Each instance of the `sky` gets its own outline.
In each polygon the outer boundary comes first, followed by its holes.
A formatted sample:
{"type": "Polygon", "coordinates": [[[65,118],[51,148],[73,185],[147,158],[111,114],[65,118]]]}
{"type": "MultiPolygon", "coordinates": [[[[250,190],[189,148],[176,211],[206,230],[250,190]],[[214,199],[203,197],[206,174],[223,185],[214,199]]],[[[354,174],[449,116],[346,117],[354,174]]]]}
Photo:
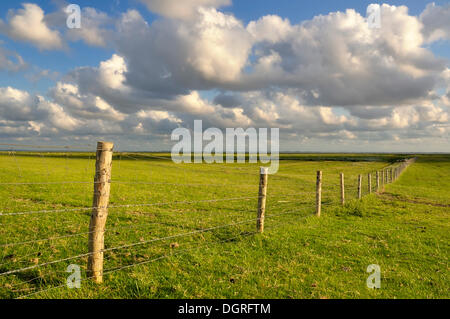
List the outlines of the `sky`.
{"type": "Polygon", "coordinates": [[[446,1],[393,1],[377,4],[372,1],[212,0],[148,0],[82,1],[72,2],[81,8],[81,28],[68,28],[66,8],[70,3],[62,0],[44,1],[0,1],[0,143],[43,145],[92,145],[98,140],[111,140],[122,150],[169,150],[176,143],[170,139],[173,130],[180,127],[192,128],[195,120],[203,120],[203,128],[280,128],[280,151],[317,152],[450,152],[450,3],[446,1]],[[373,27],[367,17],[368,6],[380,12],[379,27],[373,27]]]}

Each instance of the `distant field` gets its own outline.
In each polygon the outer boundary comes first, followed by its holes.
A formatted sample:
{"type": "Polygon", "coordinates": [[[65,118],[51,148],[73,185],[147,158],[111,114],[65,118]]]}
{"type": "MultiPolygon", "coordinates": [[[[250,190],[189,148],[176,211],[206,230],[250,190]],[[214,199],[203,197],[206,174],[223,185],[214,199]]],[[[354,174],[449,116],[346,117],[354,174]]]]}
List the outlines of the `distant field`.
{"type": "Polygon", "coordinates": [[[80,289],[69,289],[65,286],[68,264],[80,265],[84,280],[87,260],[86,251],[92,194],[95,156],[83,153],[14,153],[2,152],[0,156],[0,244],[0,298],[224,298],[449,298],[450,155],[422,155],[395,183],[388,185],[378,194],[368,194],[366,175],[410,156],[366,154],[285,154],[281,156],[279,173],[269,177],[267,204],[266,231],[262,234],[255,234],[259,173],[258,164],[173,164],[168,154],[124,153],[115,155],[113,162],[110,208],[105,237],[105,261],[105,281],[100,287],[85,279],[80,289]],[[366,267],[371,264],[379,264],[382,272],[382,289],[371,290],[366,287],[366,267]],[[323,208],[321,219],[314,215],[316,170],[323,170],[323,208]],[[339,172],[345,173],[347,204],[340,206],[339,172]],[[357,201],[357,176],[363,174],[363,200],[357,201]],[[36,265],[37,267],[8,275],[2,273],[36,265]]]}

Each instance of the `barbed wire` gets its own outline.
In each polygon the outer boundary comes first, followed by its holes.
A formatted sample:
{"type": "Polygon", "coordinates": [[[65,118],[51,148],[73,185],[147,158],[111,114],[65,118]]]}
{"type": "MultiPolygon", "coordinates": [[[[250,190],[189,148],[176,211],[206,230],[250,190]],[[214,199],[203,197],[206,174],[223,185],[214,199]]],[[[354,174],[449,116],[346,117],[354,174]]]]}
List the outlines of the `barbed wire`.
{"type": "MultiPolygon", "coordinates": [[[[151,222],[147,222],[143,224],[136,225],[132,225],[120,226],[106,229],[102,231],[94,231],[84,232],[72,234],[64,235],[53,237],[43,238],[34,240],[1,244],[0,243],[0,248],[12,247],[15,246],[31,244],[33,243],[49,241],[63,239],[75,237],[92,234],[92,233],[96,233],[111,232],[124,229],[143,228],[150,225],[167,224],[162,222],[153,221],[151,222]]],[[[235,212],[219,212],[222,214],[228,214],[237,213],[241,214],[244,212],[239,212],[233,211],[235,212]]],[[[187,212],[182,212],[182,214],[193,214],[199,212],[191,212],[193,213],[187,212]]],[[[243,213],[249,213],[252,211],[247,211],[243,213]]],[[[1,267],[4,264],[0,264],[1,267]]]]}
{"type": "MultiPolygon", "coordinates": [[[[188,236],[196,234],[204,233],[219,229],[255,222],[259,218],[255,219],[254,219],[239,222],[202,229],[186,233],[178,234],[170,236],[162,237],[145,241],[142,241],[115,247],[107,248],[94,252],[86,253],[57,260],[31,266],[0,273],[0,277],[13,274],[46,266],[62,262],[89,256],[96,254],[138,246],[146,245],[154,242],[188,236]]],[[[272,217],[298,212],[297,209],[296,211],[292,211],[274,215],[269,215],[272,217]]]]}
{"type": "MultiPolygon", "coordinates": [[[[104,209],[126,208],[137,207],[149,207],[153,206],[174,205],[189,204],[218,202],[229,201],[243,200],[256,199],[261,196],[249,196],[247,197],[239,197],[227,198],[215,199],[192,201],[175,201],[169,202],[147,203],[145,204],[141,203],[137,203],[118,205],[113,205],[97,207],[82,207],[66,209],[45,210],[33,211],[14,212],[10,213],[5,213],[1,212],[0,216],[7,216],[30,215],[37,214],[56,213],[69,212],[84,211],[104,209]]],[[[310,192],[298,192],[300,193],[288,194],[281,194],[276,196],[282,197],[286,197],[295,196],[306,194],[310,194],[310,192]]]]}
{"type": "MultiPolygon", "coordinates": [[[[108,252],[117,250],[130,249],[135,247],[182,237],[187,237],[224,228],[246,224],[257,221],[254,217],[253,219],[201,229],[190,232],[150,239],[151,240],[137,242],[104,249],[100,251],[82,254],[18,269],[8,271],[0,274],[0,277],[38,268],[99,253],[108,252]]],[[[107,207],[84,207],[76,208],[6,213],[0,213],[0,216],[10,216],[34,214],[60,212],[64,212],[83,211],[106,208],[116,209],[114,208],[145,207],[163,205],[171,205],[220,202],[225,201],[244,200],[260,198],[260,196],[253,196],[249,197],[245,197],[214,199],[195,201],[183,201],[152,203],[145,204],[140,203],[117,205],[111,205],[107,207]]],[[[100,231],[93,231],[47,238],[0,245],[0,247],[12,247],[18,245],[32,244],[39,242],[69,238],[98,232],[100,231]]],[[[157,182],[135,181],[115,181],[113,180],[109,183],[124,184],[145,184],[183,186],[218,186],[222,187],[227,184],[188,184],[157,182]]],[[[64,181],[62,182],[22,183],[0,183],[0,185],[39,185],[62,184],[94,184],[98,182],[70,181],[64,181]]],[[[290,194],[281,194],[277,196],[284,197],[295,196],[307,194],[313,196],[313,192],[305,192],[290,194]]],[[[270,218],[278,216],[300,212],[299,210],[276,214],[268,214],[265,218],[270,218]]],[[[143,264],[146,262],[124,266],[112,270],[116,271],[143,264]]],[[[315,174],[309,175],[300,175],[286,176],[294,179],[297,177],[309,177],[314,178],[315,174]]],[[[107,229],[100,232],[112,231],[129,227],[115,227],[117,228],[107,229]]],[[[330,187],[338,187],[341,185],[334,183],[325,183],[330,187]]],[[[168,160],[172,159],[166,158],[148,155],[144,157],[158,158],[168,160]]],[[[390,164],[381,170],[392,167],[393,168],[399,167],[394,164],[390,164]]],[[[297,200],[292,200],[288,202],[304,201],[306,199],[302,198],[297,200]]],[[[138,228],[140,225],[130,225],[129,228],[138,228]]],[[[14,153],[11,153],[17,165],[18,165],[14,153]]],[[[270,196],[269,199],[276,200],[275,196],[270,196]]],[[[67,153],[66,155],[66,171],[67,169],[67,153]]],[[[374,174],[380,170],[371,171],[374,174]]],[[[234,184],[229,184],[229,186],[237,186],[234,184]]],[[[11,262],[7,262],[1,265],[9,264],[11,262]]],[[[245,170],[240,168],[232,168],[234,169],[245,170]]],[[[156,222],[147,224],[158,224],[156,222]]],[[[327,205],[333,205],[332,202],[327,205]]],[[[323,207],[328,204],[322,204],[323,207]]],[[[144,228],[149,225],[143,225],[144,228]]],[[[20,173],[20,166],[18,166],[19,171],[20,173]]],[[[33,279],[24,283],[35,280],[33,279]]],[[[172,254],[167,257],[174,256],[172,254]]],[[[282,177],[284,175],[277,175],[282,177]]],[[[252,186],[256,188],[256,185],[252,186]]],[[[27,256],[35,254],[33,253],[27,256]]]]}
{"type": "MultiPolygon", "coordinates": [[[[115,272],[132,268],[140,266],[161,260],[179,255],[198,249],[210,246],[215,244],[219,244],[235,240],[237,238],[242,237],[246,237],[254,235],[260,232],[256,231],[251,232],[242,232],[236,236],[229,238],[223,240],[210,242],[205,244],[199,245],[193,248],[179,250],[173,253],[167,254],[140,262],[123,266],[106,269],[101,271],[102,276],[110,274],[115,272]]],[[[18,297],[18,299],[21,299],[44,292],[60,288],[67,286],[67,282],[63,284],[58,286],[52,287],[18,297]]],[[[273,214],[267,215],[266,218],[271,218],[294,213],[298,211],[293,211],[275,215],[273,214]]],[[[93,276],[89,276],[81,279],[80,282],[86,281],[93,278],[93,276]]],[[[301,217],[299,220],[302,220],[312,216],[310,215],[301,217]]],[[[41,277],[37,277],[32,279],[33,281],[41,277]]],[[[266,227],[266,229],[270,229],[272,227],[266,227]]]]}
{"type": "MultiPolygon", "coordinates": [[[[154,182],[140,181],[119,181],[111,180],[107,183],[116,184],[125,184],[148,185],[159,185],[182,186],[208,186],[215,187],[232,186],[236,186],[236,184],[212,184],[194,183],[190,183],[185,184],[181,183],[154,182]]],[[[106,182],[84,181],[59,181],[55,182],[18,182],[4,183],[0,183],[0,185],[47,185],[70,184],[100,184],[106,182]]],[[[255,185],[239,185],[239,187],[244,186],[248,186],[255,187],[255,185]]]]}
{"type": "Polygon", "coordinates": [[[96,147],[93,145],[71,145],[73,146],[68,145],[64,146],[44,145],[30,145],[22,144],[4,143],[0,143],[0,146],[5,146],[22,147],[26,148],[45,149],[72,149],[83,150],[87,150],[91,151],[91,149],[87,147],[96,147]]]}
{"type": "MultiPolygon", "coordinates": [[[[188,249],[180,250],[174,253],[168,254],[151,259],[141,262],[125,266],[107,269],[102,271],[100,275],[107,275],[119,271],[147,264],[154,262],[186,253],[193,250],[203,248],[210,245],[223,243],[234,240],[240,237],[246,237],[251,236],[256,234],[258,232],[244,232],[235,237],[229,238],[219,241],[208,243],[201,245],[196,246],[198,247],[188,249]]],[[[21,299],[44,292],[60,288],[67,286],[67,283],[39,291],[18,297],[17,299],[21,299]]],[[[80,282],[83,282],[95,278],[92,276],[88,276],[88,277],[80,279],[80,282]]]]}
{"type": "Polygon", "coordinates": [[[34,214],[57,213],[65,212],[86,211],[93,210],[121,208],[142,207],[169,205],[191,204],[200,203],[207,203],[227,201],[231,201],[253,199],[261,197],[259,196],[252,196],[250,197],[242,197],[228,198],[216,199],[193,201],[179,201],[165,202],[142,204],[132,204],[114,205],[95,207],[82,207],[67,209],[48,210],[32,211],[21,212],[5,213],[0,213],[0,216],[8,216],[27,215],[34,214]]]}

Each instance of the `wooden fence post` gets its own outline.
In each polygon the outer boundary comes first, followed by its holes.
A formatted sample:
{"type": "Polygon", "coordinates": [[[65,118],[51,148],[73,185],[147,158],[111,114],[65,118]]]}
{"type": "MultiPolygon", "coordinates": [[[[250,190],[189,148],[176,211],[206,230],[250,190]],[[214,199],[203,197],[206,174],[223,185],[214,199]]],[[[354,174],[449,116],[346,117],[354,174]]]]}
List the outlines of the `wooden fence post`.
{"type": "Polygon", "coordinates": [[[268,177],[268,168],[264,167],[261,167],[260,170],[259,194],[258,202],[257,223],[257,231],[261,233],[263,233],[264,229],[264,220],[265,216],[266,200],[267,191],[268,177]]]}
{"type": "Polygon", "coordinates": [[[393,170],[394,169],[390,168],[389,173],[390,179],[390,183],[394,182],[393,181],[393,170]]]}
{"type": "Polygon", "coordinates": [[[376,173],[376,184],[377,192],[379,191],[380,187],[380,175],[378,170],[376,173]]]}
{"type": "Polygon", "coordinates": [[[319,218],[321,215],[321,201],[322,195],[322,171],[317,171],[316,191],[316,214],[319,218]]]}
{"type": "Polygon", "coordinates": [[[341,195],[341,204],[344,205],[345,203],[345,188],[344,173],[341,173],[340,175],[340,179],[341,195]]]}
{"type": "Polygon", "coordinates": [[[114,144],[109,142],[97,142],[96,161],[96,168],[94,182],[93,208],[90,221],[89,232],[89,251],[87,272],[88,274],[88,278],[92,278],[97,283],[103,283],[103,261],[104,239],[105,227],[108,214],[108,208],[110,192],[110,187],[113,149],[114,144]]]}
{"type": "Polygon", "coordinates": [[[372,176],[370,172],[368,175],[368,189],[370,195],[372,192],[372,176]]]}
{"type": "Polygon", "coordinates": [[[358,199],[361,199],[362,197],[362,175],[359,175],[358,178],[358,199]]]}

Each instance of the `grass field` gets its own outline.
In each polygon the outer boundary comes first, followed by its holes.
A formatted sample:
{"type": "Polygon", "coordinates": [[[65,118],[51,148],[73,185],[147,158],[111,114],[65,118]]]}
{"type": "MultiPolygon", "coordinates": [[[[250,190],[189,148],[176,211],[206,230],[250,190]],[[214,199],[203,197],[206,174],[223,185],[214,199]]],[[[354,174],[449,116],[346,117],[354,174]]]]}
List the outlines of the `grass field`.
{"type": "Polygon", "coordinates": [[[153,158],[151,154],[119,154],[114,157],[109,215],[105,235],[105,282],[99,286],[86,279],[87,242],[93,184],[95,156],[81,153],[18,153],[0,153],[0,247],[0,298],[330,298],[449,298],[450,156],[438,155],[418,156],[417,162],[409,167],[395,183],[388,185],[377,194],[368,194],[366,174],[391,165],[405,156],[383,155],[321,154],[283,155],[278,174],[269,177],[266,219],[266,231],[262,234],[255,233],[259,172],[257,164],[173,164],[170,160],[153,158]],[[321,219],[314,215],[316,170],[323,170],[323,208],[321,219]],[[70,263],[81,266],[83,278],[80,289],[68,289],[65,285],[70,263]],[[372,290],[366,287],[367,267],[370,263],[381,266],[381,289],[372,290]],[[340,206],[339,172],[345,173],[347,204],[340,206]],[[364,199],[357,201],[357,174],[363,174],[364,199]],[[1,273],[28,267],[34,268],[7,275],[1,273]]]}

